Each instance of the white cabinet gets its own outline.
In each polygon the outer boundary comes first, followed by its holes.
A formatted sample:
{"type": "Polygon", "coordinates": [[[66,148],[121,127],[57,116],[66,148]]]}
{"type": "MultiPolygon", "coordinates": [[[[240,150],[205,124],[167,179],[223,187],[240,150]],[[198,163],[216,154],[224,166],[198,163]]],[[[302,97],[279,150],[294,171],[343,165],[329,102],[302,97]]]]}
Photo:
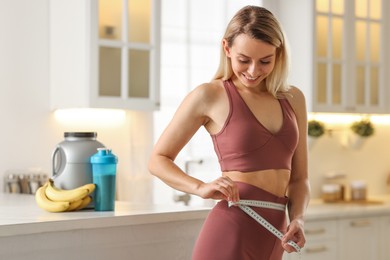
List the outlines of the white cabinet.
{"type": "Polygon", "coordinates": [[[314,84],[313,99],[314,111],[335,112],[358,112],[362,113],[385,112],[384,55],[385,50],[384,37],[385,24],[383,20],[384,10],[382,0],[352,1],[330,1],[316,0],[314,15],[314,84]]]}
{"type": "MultiPolygon", "coordinates": [[[[29,228],[24,235],[4,235],[0,236],[0,259],[18,260],[27,259],[31,260],[54,259],[62,260],[75,259],[87,259],[102,260],[113,259],[150,260],[154,259],[165,260],[180,260],[191,259],[192,249],[204,220],[204,218],[200,219],[193,219],[171,220],[167,222],[155,223],[139,224],[127,222],[125,215],[119,226],[111,224],[109,220],[94,218],[101,223],[103,227],[97,227],[91,228],[89,224],[85,224],[85,226],[67,230],[56,229],[54,224],[51,229],[36,233],[29,234],[29,228]]],[[[57,225],[62,225],[66,227],[67,223],[59,220],[57,225]]],[[[39,224],[48,224],[46,227],[51,225],[43,222],[39,224]]],[[[79,219],[72,221],[78,223],[79,219]]],[[[111,221],[115,224],[115,219],[111,221]]],[[[25,224],[28,228],[29,224],[25,224]]],[[[7,229],[4,225],[3,229],[7,229]]]]}
{"type": "Polygon", "coordinates": [[[385,216],[387,217],[382,217],[380,221],[381,226],[380,229],[380,243],[381,247],[380,254],[381,254],[379,259],[382,260],[386,260],[390,259],[390,246],[389,242],[390,226],[390,216],[385,216]]]}
{"type": "Polygon", "coordinates": [[[369,217],[365,218],[347,219],[340,221],[340,259],[352,259],[356,260],[379,259],[379,229],[380,228],[379,221],[380,218],[376,217],[369,217]]]}
{"type": "Polygon", "coordinates": [[[49,9],[50,15],[50,97],[52,109],[83,107],[132,109],[137,110],[152,110],[159,107],[159,62],[160,50],[159,46],[160,22],[160,0],[51,0],[49,9]]]}
{"type": "Polygon", "coordinates": [[[309,260],[322,260],[337,259],[338,253],[338,245],[337,241],[338,235],[338,222],[334,220],[330,220],[328,221],[310,221],[305,224],[305,233],[307,242],[300,255],[296,253],[288,254],[290,255],[284,254],[286,255],[285,259],[292,260],[306,259],[309,260]]]}
{"type": "Polygon", "coordinates": [[[306,245],[302,250],[300,255],[296,253],[284,254],[283,260],[297,260],[301,259],[310,260],[346,260],[352,259],[355,260],[364,260],[371,259],[386,260],[390,259],[390,249],[388,237],[390,233],[390,216],[373,216],[354,218],[345,217],[339,219],[321,220],[310,220],[306,221],[305,225],[306,245]]]}
{"type": "Polygon", "coordinates": [[[327,259],[337,259],[337,245],[336,238],[337,240],[338,222],[336,221],[314,221],[306,224],[305,227],[305,232],[307,240],[307,244],[303,250],[302,255],[305,259],[314,259],[318,260],[327,259]]]}
{"type": "Polygon", "coordinates": [[[290,82],[304,90],[307,99],[309,111],[316,112],[371,113],[384,113],[390,111],[390,94],[386,86],[390,69],[388,61],[389,54],[386,50],[389,40],[388,29],[390,24],[385,15],[390,5],[388,1],[378,0],[367,0],[363,1],[357,0],[346,1],[310,0],[297,0],[280,4],[277,9],[291,46],[292,65],[291,69],[290,82]]]}

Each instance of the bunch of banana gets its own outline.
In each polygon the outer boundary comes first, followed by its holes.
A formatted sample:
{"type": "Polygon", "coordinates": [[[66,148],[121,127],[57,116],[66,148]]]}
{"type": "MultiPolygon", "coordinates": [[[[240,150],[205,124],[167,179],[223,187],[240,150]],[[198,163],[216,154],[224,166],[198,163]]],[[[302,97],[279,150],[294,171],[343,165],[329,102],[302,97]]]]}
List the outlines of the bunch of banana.
{"type": "Polygon", "coordinates": [[[92,200],[90,195],[95,189],[95,184],[92,183],[84,185],[74,189],[68,190],[61,189],[54,186],[53,180],[49,179],[46,183],[37,190],[35,196],[36,201],[39,207],[47,211],[52,212],[58,212],[73,211],[80,210],[86,207],[92,200]]]}

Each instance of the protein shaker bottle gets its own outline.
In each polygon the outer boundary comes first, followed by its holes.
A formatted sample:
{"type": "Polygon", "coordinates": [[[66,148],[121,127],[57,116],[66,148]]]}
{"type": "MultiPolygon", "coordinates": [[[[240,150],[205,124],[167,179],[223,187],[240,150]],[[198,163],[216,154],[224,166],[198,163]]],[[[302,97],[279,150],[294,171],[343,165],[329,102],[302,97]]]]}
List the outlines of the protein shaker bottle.
{"type": "Polygon", "coordinates": [[[116,167],[118,159],[112,152],[111,149],[103,148],[97,148],[98,152],[92,156],[91,155],[90,161],[92,165],[92,170],[93,182],[96,186],[95,193],[95,211],[110,211],[114,210],[115,205],[116,183],[116,167]]]}

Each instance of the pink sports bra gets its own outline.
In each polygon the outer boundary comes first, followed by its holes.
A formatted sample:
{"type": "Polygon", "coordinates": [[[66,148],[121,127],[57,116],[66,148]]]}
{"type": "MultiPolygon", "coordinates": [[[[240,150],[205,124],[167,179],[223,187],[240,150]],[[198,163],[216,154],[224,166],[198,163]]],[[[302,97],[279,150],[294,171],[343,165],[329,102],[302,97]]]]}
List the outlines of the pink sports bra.
{"type": "Polygon", "coordinates": [[[220,165],[222,171],[234,171],[247,172],[271,169],[286,169],[291,170],[292,157],[297,146],[299,136],[295,113],[287,99],[278,99],[283,112],[283,123],[281,128],[277,133],[273,134],[258,121],[241,96],[232,81],[224,81],[224,86],[228,94],[230,109],[227,119],[221,131],[215,135],[211,135],[216,153],[218,157],[220,165]]]}

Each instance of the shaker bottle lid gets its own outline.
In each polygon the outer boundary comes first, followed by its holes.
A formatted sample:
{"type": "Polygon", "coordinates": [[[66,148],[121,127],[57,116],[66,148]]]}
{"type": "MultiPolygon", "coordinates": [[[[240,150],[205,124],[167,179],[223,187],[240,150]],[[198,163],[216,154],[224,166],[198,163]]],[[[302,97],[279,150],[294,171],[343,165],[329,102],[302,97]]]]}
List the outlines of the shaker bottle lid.
{"type": "Polygon", "coordinates": [[[107,148],[97,148],[98,152],[92,156],[91,155],[90,161],[91,163],[100,164],[116,164],[118,160],[117,158],[118,157],[113,154],[112,155],[112,150],[107,148]]]}
{"type": "Polygon", "coordinates": [[[97,137],[97,133],[95,132],[65,132],[64,135],[64,137],[77,137],[84,138],[82,137],[87,138],[95,138],[97,137]]]}

